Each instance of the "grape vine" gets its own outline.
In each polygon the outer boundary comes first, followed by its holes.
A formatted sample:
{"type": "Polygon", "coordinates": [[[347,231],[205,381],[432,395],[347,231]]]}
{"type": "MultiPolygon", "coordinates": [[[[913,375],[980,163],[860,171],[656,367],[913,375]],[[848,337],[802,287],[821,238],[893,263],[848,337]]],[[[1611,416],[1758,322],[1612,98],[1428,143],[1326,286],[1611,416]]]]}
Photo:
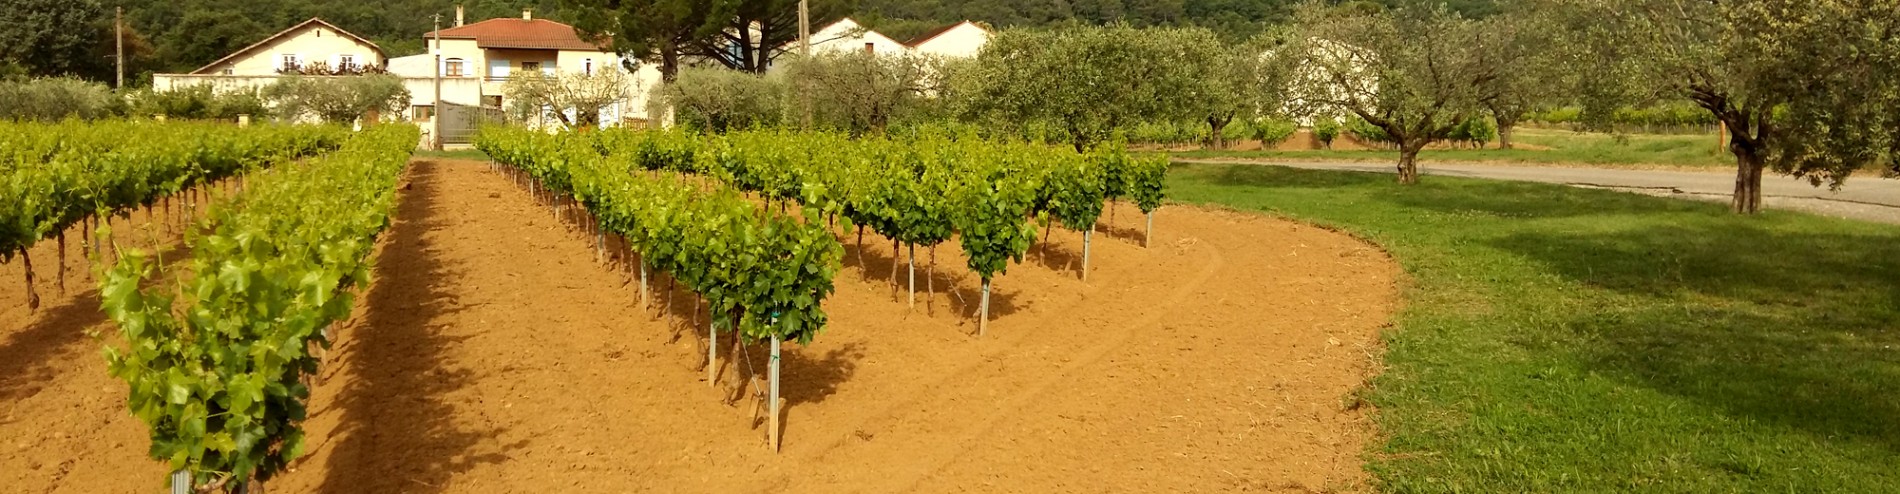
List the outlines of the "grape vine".
{"type": "Polygon", "coordinates": [[[412,126],[384,125],[347,138],[336,152],[312,160],[256,173],[241,192],[213,206],[200,230],[188,238],[191,262],[177,264],[179,272],[166,272],[154,254],[129,249],[100,280],[102,308],[118,327],[126,345],[105,347],[111,374],[129,384],[128,406],[150,428],[150,455],[190,474],[194,487],[235,486],[269,478],[304,453],[303,421],[310,389],[304,383],[318,368],[312,347],[328,348],[327,326],[351,313],[351,290],[368,282],[368,262],[377,236],[388,226],[397,182],[420,133],[412,126]]]}

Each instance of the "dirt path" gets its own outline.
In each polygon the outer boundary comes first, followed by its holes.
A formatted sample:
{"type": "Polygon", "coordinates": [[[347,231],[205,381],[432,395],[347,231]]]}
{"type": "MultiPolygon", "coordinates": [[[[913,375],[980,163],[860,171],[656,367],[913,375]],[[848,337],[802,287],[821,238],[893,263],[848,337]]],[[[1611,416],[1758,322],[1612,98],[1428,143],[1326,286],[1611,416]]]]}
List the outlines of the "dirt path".
{"type": "MultiPolygon", "coordinates": [[[[812,346],[786,348],[784,393],[790,402],[784,451],[771,454],[744,401],[724,404],[746,363],[724,366],[719,386],[704,383],[704,336],[686,329],[689,295],[675,295],[675,318],[636,308],[638,288],[620,268],[595,263],[592,240],[554,218],[520,189],[476,162],[419,163],[355,319],[343,328],[312,401],[312,454],[269,487],[276,492],[819,492],[1084,491],[1167,492],[1249,490],[1292,492],[1360,489],[1369,415],[1346,398],[1370,375],[1378,333],[1396,304],[1396,267],[1378,251],[1344,235],[1255,215],[1170,207],[1157,216],[1154,248],[1139,247],[1136,210],[1120,208],[1116,235],[1097,235],[1088,284],[1062,268],[1080,254],[1080,234],[1057,231],[1047,259],[1033,257],[998,280],[991,335],[978,339],[966,315],[977,288],[952,244],[940,248],[938,274],[930,279],[940,292],[909,311],[890,285],[891,244],[867,235],[863,269],[851,237],[837,293],[826,303],[833,324],[812,346]]],[[[91,343],[68,355],[36,354],[33,359],[73,361],[47,372],[43,411],[71,405],[73,415],[107,423],[73,442],[123,445],[92,448],[63,481],[35,470],[17,476],[27,492],[130,492],[155,486],[163,468],[143,461],[143,428],[122,409],[123,386],[107,378],[91,343]],[[101,480],[100,485],[72,483],[74,476],[101,480]]],[[[72,451],[28,447],[3,451],[0,477],[26,461],[57,464],[72,451]]],[[[28,437],[45,417],[8,412],[0,437],[28,437]]],[[[763,370],[762,347],[748,348],[753,366],[763,370]]]]}
{"type": "MultiPolygon", "coordinates": [[[[1611,189],[1662,197],[1726,203],[1733,197],[1735,169],[1712,168],[1703,170],[1653,170],[1594,168],[1541,164],[1463,163],[1421,163],[1420,174],[1549,183],[1580,187],[1611,189]]],[[[1882,178],[1877,170],[1865,170],[1846,182],[1840,191],[1814,186],[1805,180],[1771,173],[1763,178],[1763,204],[1769,208],[1798,210],[1828,216],[1900,225],[1900,180],[1882,178]]],[[[1391,163],[1302,161],[1292,160],[1176,159],[1178,163],[1228,164],[1233,163],[1285,166],[1298,168],[1379,173],[1395,173],[1391,163]]]]}

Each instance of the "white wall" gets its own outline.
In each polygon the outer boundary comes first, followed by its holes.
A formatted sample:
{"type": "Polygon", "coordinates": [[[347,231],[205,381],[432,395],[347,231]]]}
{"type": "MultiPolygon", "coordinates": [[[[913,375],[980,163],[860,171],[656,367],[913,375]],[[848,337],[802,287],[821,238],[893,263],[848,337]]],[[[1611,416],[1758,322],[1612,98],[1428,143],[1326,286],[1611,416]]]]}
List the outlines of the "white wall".
{"type": "Polygon", "coordinates": [[[967,21],[914,47],[916,52],[920,54],[952,58],[966,58],[976,56],[981,49],[988,44],[993,35],[989,31],[973,23],[967,21]]]}
{"type": "Polygon", "coordinates": [[[910,52],[910,48],[906,45],[877,32],[865,29],[855,21],[847,18],[824,28],[812,35],[813,53],[823,53],[829,51],[863,51],[868,43],[876,54],[898,54],[910,52]]]}

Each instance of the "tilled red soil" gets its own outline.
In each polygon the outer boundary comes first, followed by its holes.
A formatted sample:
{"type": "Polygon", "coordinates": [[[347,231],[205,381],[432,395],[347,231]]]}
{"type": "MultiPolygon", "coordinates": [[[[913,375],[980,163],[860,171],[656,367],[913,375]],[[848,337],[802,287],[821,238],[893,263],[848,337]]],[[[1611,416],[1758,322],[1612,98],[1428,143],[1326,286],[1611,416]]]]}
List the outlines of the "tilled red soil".
{"type": "MultiPolygon", "coordinates": [[[[926,276],[927,251],[919,251],[918,304],[913,311],[889,283],[894,258],[889,242],[868,234],[862,256],[851,235],[836,293],[825,303],[833,323],[811,346],[786,345],[783,392],[789,402],[783,451],[772,453],[746,399],[725,404],[748,367],[764,371],[763,345],[744,349],[752,364],[724,364],[719,385],[706,384],[704,331],[690,331],[691,294],[676,292],[672,314],[638,307],[638,286],[619,264],[595,263],[594,241],[479,162],[418,162],[356,315],[340,332],[312,401],[310,455],[268,485],[271,492],[1063,492],[1352,491],[1366,488],[1360,459],[1372,434],[1368,412],[1351,397],[1377,368],[1377,334],[1397,305],[1397,268],[1382,252],[1346,235],[1258,215],[1171,205],[1157,214],[1152,248],[1140,247],[1140,212],[1125,204],[1095,238],[1088,282],[1075,276],[1082,235],[1058,230],[1046,257],[1035,255],[997,280],[989,335],[978,337],[971,317],[978,286],[953,243],[940,247],[934,279],[926,276]],[[933,297],[921,291],[928,279],[939,289],[933,297]]],[[[98,347],[117,338],[83,275],[60,297],[41,274],[45,306],[26,311],[18,262],[0,269],[0,448],[0,481],[16,492],[153,492],[163,483],[164,465],[147,459],[144,427],[124,410],[124,385],[108,377],[98,347]]]]}

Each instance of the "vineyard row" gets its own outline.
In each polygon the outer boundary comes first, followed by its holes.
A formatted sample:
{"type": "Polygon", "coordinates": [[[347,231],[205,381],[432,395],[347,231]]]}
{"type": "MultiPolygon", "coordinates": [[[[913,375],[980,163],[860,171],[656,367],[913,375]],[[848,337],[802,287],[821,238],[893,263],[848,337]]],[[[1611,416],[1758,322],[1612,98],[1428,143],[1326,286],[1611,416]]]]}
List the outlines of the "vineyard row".
{"type": "Polygon", "coordinates": [[[127,249],[100,281],[102,308],[118,327],[126,345],[106,348],[110,373],[129,384],[128,406],[151,430],[150,454],[179,472],[172,481],[202,491],[269,478],[305,451],[301,423],[307,414],[308,383],[318,367],[317,349],[329,347],[328,325],[350,316],[353,290],[368,281],[368,261],[378,235],[390,224],[396,185],[420,134],[413,126],[380,126],[342,139],[338,150],[317,158],[252,173],[241,191],[213,205],[188,241],[190,260],[168,264],[139,249],[127,249]]]}

